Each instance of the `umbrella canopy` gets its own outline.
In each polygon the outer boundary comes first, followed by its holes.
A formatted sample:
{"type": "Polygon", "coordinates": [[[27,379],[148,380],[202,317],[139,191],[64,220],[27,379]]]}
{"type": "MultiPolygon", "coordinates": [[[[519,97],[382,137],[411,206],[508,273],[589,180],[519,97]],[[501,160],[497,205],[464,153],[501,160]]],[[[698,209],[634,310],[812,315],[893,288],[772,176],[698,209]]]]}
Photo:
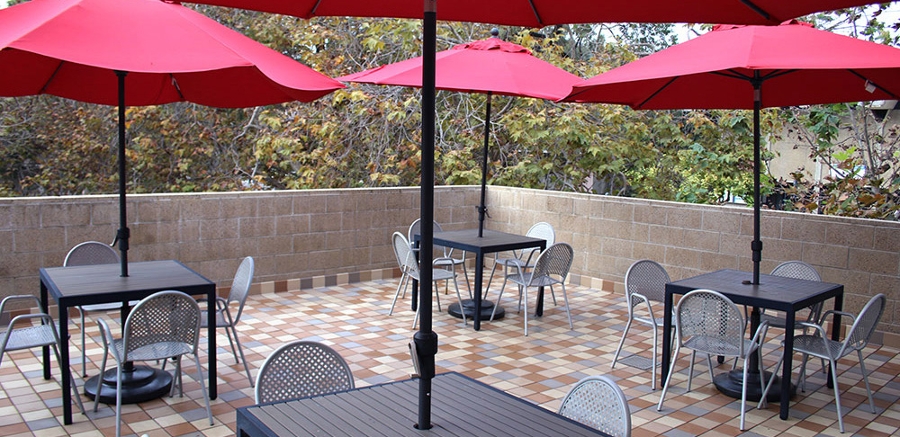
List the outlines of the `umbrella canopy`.
{"type": "MultiPolygon", "coordinates": [[[[816,12],[873,3],[873,0],[795,0],[788,2],[781,0],[698,0],[687,2],[652,0],[611,0],[602,2],[579,0],[456,0],[442,3],[439,11],[436,0],[385,0],[376,2],[369,0],[193,0],[200,3],[292,15],[298,17],[335,16],[414,18],[423,20],[422,121],[421,231],[420,260],[425,266],[432,262],[435,110],[435,63],[437,18],[448,21],[468,21],[532,27],[572,23],[627,22],[722,22],[752,24],[776,24],[784,20],[816,12]]],[[[414,339],[419,360],[423,369],[419,393],[419,428],[430,429],[431,382],[438,343],[437,336],[432,330],[431,311],[422,311],[423,316],[414,339]]],[[[421,278],[419,297],[422,307],[431,309],[431,271],[425,268],[421,278]]]]}
{"type": "Polygon", "coordinates": [[[661,51],[589,79],[575,86],[565,101],[627,104],[635,109],[754,109],[754,235],[752,245],[754,269],[753,281],[758,284],[762,245],[759,233],[760,195],[760,149],[759,112],[761,108],[798,105],[896,99],[900,96],[900,50],[887,46],[819,30],[806,23],[788,21],[778,26],[754,26],[720,25],[704,35],[661,51]]]}
{"type": "Polygon", "coordinates": [[[124,106],[152,105],[183,101],[218,107],[244,107],[279,103],[296,100],[311,101],[338,89],[343,85],[180,4],[153,0],[33,0],[0,10],[0,96],[9,97],[48,94],[85,102],[119,106],[119,168],[120,226],[117,237],[122,254],[122,275],[127,276],[128,233],[125,201],[124,106]]]}
{"type": "MultiPolygon", "coordinates": [[[[491,122],[491,98],[493,94],[558,100],[566,95],[576,83],[581,82],[581,78],[532,55],[531,51],[519,45],[500,40],[495,29],[492,38],[461,44],[435,54],[435,89],[487,94],[481,186],[481,196],[479,208],[479,237],[482,237],[484,218],[486,213],[485,200],[489,138],[491,122]]],[[[338,81],[414,87],[422,87],[423,57],[418,57],[336,78],[338,81]]]]}
{"type": "MultiPolygon", "coordinates": [[[[872,3],[877,1],[843,0],[704,0],[678,1],[642,0],[606,0],[602,1],[570,0],[455,0],[440,3],[436,14],[438,20],[478,22],[522,26],[536,28],[555,24],[617,22],[662,22],[776,24],[786,20],[815,12],[833,10],[872,3]]],[[[201,0],[196,2],[284,14],[305,18],[324,16],[385,17],[419,19],[423,17],[423,0],[388,0],[378,1],[336,0],[201,0]]]]}

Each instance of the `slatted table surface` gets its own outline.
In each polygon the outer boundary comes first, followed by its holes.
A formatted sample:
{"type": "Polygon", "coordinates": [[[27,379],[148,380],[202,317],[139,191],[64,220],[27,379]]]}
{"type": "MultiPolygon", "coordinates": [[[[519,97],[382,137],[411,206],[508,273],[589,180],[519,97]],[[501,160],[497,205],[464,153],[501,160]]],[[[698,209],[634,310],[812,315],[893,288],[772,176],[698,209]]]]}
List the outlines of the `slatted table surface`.
{"type": "Polygon", "coordinates": [[[432,382],[432,429],[424,431],[413,428],[418,416],[418,379],[412,379],[360,388],[344,392],[277,403],[244,407],[237,410],[237,437],[290,436],[468,436],[606,436],[606,434],[563,417],[553,412],[455,372],[436,375],[432,382]]]}

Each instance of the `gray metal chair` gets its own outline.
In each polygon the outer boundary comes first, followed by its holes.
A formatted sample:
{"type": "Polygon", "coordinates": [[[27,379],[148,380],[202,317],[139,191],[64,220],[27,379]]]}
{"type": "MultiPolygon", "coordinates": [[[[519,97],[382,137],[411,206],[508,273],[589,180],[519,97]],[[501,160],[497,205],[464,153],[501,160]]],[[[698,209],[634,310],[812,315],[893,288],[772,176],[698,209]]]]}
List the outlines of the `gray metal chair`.
{"type": "MultiPolygon", "coordinates": [[[[105,371],[108,355],[112,354],[117,364],[116,417],[116,437],[121,436],[121,414],[122,392],[118,389],[122,382],[125,362],[163,360],[174,357],[176,365],[172,391],[176,383],[181,387],[182,369],[181,364],[183,355],[188,354],[193,355],[205,403],[210,425],[214,424],[198,352],[200,325],[200,309],[197,301],[183,292],[172,290],[168,290],[155,293],[142,300],[132,309],[125,322],[121,339],[114,339],[108,324],[103,319],[97,319],[101,327],[104,350],[104,356],[101,366],[101,374],[105,371]]],[[[97,412],[102,386],[102,378],[98,378],[98,384],[94,401],[94,411],[97,412]]]]}
{"type": "MultiPolygon", "coordinates": [[[[885,294],[877,294],[870,299],[857,316],[846,312],[830,310],[825,312],[816,323],[800,322],[803,327],[813,329],[813,334],[794,337],[793,352],[803,354],[803,358],[797,384],[803,390],[805,379],[805,370],[809,356],[817,357],[828,361],[830,365],[836,407],[841,434],[844,432],[840,400],[840,393],[837,376],[837,361],[855,351],[858,356],[859,364],[867,392],[869,404],[873,413],[877,413],[874,403],[862,352],[868,342],[885,310],[886,298],[885,294]],[[852,318],[853,322],[843,341],[837,341],[831,340],[822,323],[834,314],[852,318]]],[[[775,378],[771,378],[763,392],[762,399],[764,399],[775,378]]],[[[776,364],[775,369],[781,368],[784,358],[784,353],[776,364]]]]}
{"type": "MultiPolygon", "coordinates": [[[[240,320],[245,302],[249,294],[255,270],[255,260],[248,255],[241,262],[236,272],[227,298],[217,297],[215,323],[216,328],[224,328],[230,344],[236,363],[242,362],[252,388],[254,383],[238,337],[236,327],[240,320]]],[[[208,320],[207,311],[201,311],[201,328],[208,328],[208,320]]],[[[206,300],[201,298],[201,302],[206,300]]]]}
{"type": "Polygon", "coordinates": [[[670,281],[670,277],[663,266],[653,260],[640,260],[633,263],[626,272],[624,281],[628,314],[628,319],[620,341],[615,353],[611,366],[614,369],[631,326],[635,322],[649,326],[653,329],[653,342],[652,357],[650,365],[651,381],[651,389],[656,390],[656,369],[658,361],[658,338],[665,319],[657,316],[652,307],[657,303],[660,309],[663,305],[665,294],[665,284],[670,281]]]}
{"type": "MultiPolygon", "coordinates": [[[[395,232],[392,236],[392,242],[394,253],[401,271],[401,279],[392,302],[389,315],[391,315],[401,291],[404,296],[406,288],[411,280],[420,281],[420,269],[419,264],[412,247],[409,242],[403,234],[399,232],[395,232]]],[[[434,260],[432,271],[432,280],[434,283],[435,296],[439,311],[442,311],[441,307],[439,294],[437,285],[438,281],[453,281],[456,293],[461,305],[462,300],[456,279],[457,274],[453,271],[437,267],[440,258],[434,260]]],[[[421,308],[417,306],[416,314],[413,324],[413,329],[417,325],[421,308]]],[[[464,311],[462,315],[464,321],[464,325],[468,325],[464,311]]]]}
{"type": "Polygon", "coordinates": [[[258,372],[255,390],[256,404],[275,402],[331,393],[353,389],[355,385],[351,369],[339,353],[325,344],[313,341],[295,341],[279,347],[267,358],[258,372]]]}
{"type": "MultiPolygon", "coordinates": [[[[74,266],[108,264],[120,264],[119,254],[110,246],[104,243],[93,241],[86,241],[75,246],[68,252],[63,264],[65,267],[74,266]]],[[[81,336],[82,366],[82,376],[87,378],[86,365],[86,343],[85,312],[103,312],[114,310],[121,309],[122,304],[117,302],[115,303],[108,303],[78,306],[74,307],[79,312],[81,336]]],[[[128,303],[131,307],[139,301],[132,301],[128,303]]]]}
{"type": "Polygon", "coordinates": [[[617,384],[607,376],[597,375],[583,378],[574,385],[562,400],[558,413],[563,416],[597,429],[614,437],[631,437],[631,424],[630,409],[625,394],[617,384]]]}
{"type": "MultiPolygon", "coordinates": [[[[510,275],[520,273],[520,268],[526,270],[534,266],[533,257],[541,251],[537,248],[526,250],[515,250],[511,251],[513,257],[496,257],[484,293],[484,298],[486,299],[495,273],[499,267],[502,267],[502,273],[504,277],[497,299],[498,305],[507,284],[510,275]]],[[[524,234],[529,237],[545,239],[547,248],[555,244],[555,230],[551,224],[544,222],[537,222],[524,234]]],[[[551,286],[550,288],[553,303],[557,305],[555,295],[551,286]]],[[[493,320],[497,305],[495,305],[490,320],[493,320]]]]}
{"type": "MultiPolygon", "coordinates": [[[[460,257],[454,257],[454,253],[455,249],[437,245],[432,246],[436,252],[433,263],[435,267],[451,270],[455,270],[457,266],[461,266],[463,271],[470,297],[471,297],[472,289],[465,264],[467,256],[467,252],[463,250],[460,257]]],[[[415,236],[420,233],[421,224],[420,219],[416,219],[410,224],[407,234],[408,241],[412,244],[415,240],[415,236]]],[[[442,232],[443,230],[441,226],[437,221],[433,221],[433,232],[442,232]]]]}
{"type": "MultiPolygon", "coordinates": [[[[780,264],[772,270],[771,275],[813,281],[822,281],[821,277],[814,267],[802,261],[788,261],[780,264]]],[[[760,316],[761,321],[768,321],[770,326],[785,329],[786,325],[784,314],[775,314],[762,312],[760,316]]],[[[814,323],[821,315],[823,304],[821,302],[809,307],[809,313],[805,320],[797,320],[802,322],[814,323]]],[[[803,328],[804,335],[808,328],[803,328]]]]}
{"type": "MultiPolygon", "coordinates": [[[[18,315],[12,318],[4,331],[0,331],[0,363],[6,352],[47,346],[51,346],[55,354],[61,372],[70,372],[70,368],[62,363],[59,351],[60,341],[56,325],[50,315],[45,313],[31,313],[18,315]],[[34,324],[35,320],[41,324],[34,324]]],[[[6,306],[18,302],[24,302],[36,308],[41,308],[40,300],[36,296],[30,295],[15,295],[3,298],[0,302],[0,314],[8,314],[9,308],[6,306]]],[[[75,400],[84,415],[85,412],[77,386],[70,373],[71,389],[75,400]]]]}
{"type": "MultiPolygon", "coordinates": [[[[715,290],[698,289],[685,294],[677,304],[675,311],[676,344],[668,374],[664,383],[657,410],[661,411],[665,397],[672,379],[679,351],[683,347],[692,350],[689,369],[687,391],[690,392],[694,363],[697,352],[706,354],[710,379],[713,379],[711,355],[716,355],[743,359],[743,377],[740,422],[740,429],[744,430],[748,377],[748,370],[751,355],[755,353],[758,357],[760,374],[763,374],[762,358],[760,353],[769,323],[761,322],[750,341],[744,338],[745,322],[741,311],[730,299],[715,290]]],[[[760,391],[764,389],[765,381],[760,380],[760,391]]]]}
{"type": "Polygon", "coordinates": [[[531,272],[525,272],[525,266],[517,266],[518,273],[509,276],[509,280],[519,286],[519,302],[518,309],[521,313],[523,296],[525,303],[524,328],[525,336],[528,336],[528,309],[527,292],[529,287],[551,287],[556,284],[560,284],[562,289],[565,304],[565,308],[571,330],[574,329],[565,287],[565,281],[573,261],[574,252],[572,246],[566,243],[556,243],[540,253],[531,272]]]}

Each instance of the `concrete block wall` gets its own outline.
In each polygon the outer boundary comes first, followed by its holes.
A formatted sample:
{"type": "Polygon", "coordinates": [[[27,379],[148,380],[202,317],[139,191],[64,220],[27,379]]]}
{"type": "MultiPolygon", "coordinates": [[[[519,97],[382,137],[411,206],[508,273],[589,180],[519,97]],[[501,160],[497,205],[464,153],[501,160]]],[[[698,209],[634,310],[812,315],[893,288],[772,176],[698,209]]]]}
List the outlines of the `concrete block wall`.
{"type": "MultiPolygon", "coordinates": [[[[647,257],[663,264],[674,280],[725,268],[751,271],[753,267],[750,248],[753,232],[753,209],[741,206],[714,206],[573,193],[566,193],[503,187],[490,187],[487,203],[492,217],[489,226],[496,230],[523,233],[536,221],[550,222],[557,231],[557,240],[571,243],[576,251],[572,270],[576,280],[594,281],[586,285],[624,292],[624,275],[631,263],[647,257]]],[[[879,330],[893,335],[883,340],[900,348],[900,222],[835,217],[778,211],[762,210],[760,231],[763,247],[760,273],[767,273],[784,260],[802,260],[814,266],[826,281],[845,285],[844,310],[857,313],[872,295],[883,292],[889,299],[879,330]]]]}
{"type": "MultiPolygon", "coordinates": [[[[132,244],[128,260],[177,259],[218,283],[224,293],[242,256],[253,255],[257,260],[254,290],[279,291],[396,276],[397,272],[389,237],[395,230],[405,233],[409,224],[419,216],[420,191],[415,187],[398,188],[185,194],[128,195],[128,202],[132,244]]],[[[488,187],[486,228],[523,234],[536,221],[547,221],[557,229],[557,240],[571,243],[577,252],[570,280],[599,289],[623,292],[624,273],[633,261],[648,257],[664,264],[674,280],[727,267],[751,271],[752,209],[736,206],[713,206],[502,187],[488,187]]],[[[763,210],[761,231],[764,245],[761,272],[767,272],[782,261],[800,259],[815,266],[826,281],[842,283],[846,286],[845,309],[857,312],[869,297],[881,291],[888,296],[888,306],[879,330],[888,334],[885,343],[900,338],[900,223],[763,210]]],[[[38,292],[40,266],[60,266],[69,248],[84,240],[111,241],[119,224],[116,195],[0,199],[0,296],[38,292]]],[[[477,227],[478,186],[454,186],[435,188],[435,218],[447,230],[477,227]]]]}

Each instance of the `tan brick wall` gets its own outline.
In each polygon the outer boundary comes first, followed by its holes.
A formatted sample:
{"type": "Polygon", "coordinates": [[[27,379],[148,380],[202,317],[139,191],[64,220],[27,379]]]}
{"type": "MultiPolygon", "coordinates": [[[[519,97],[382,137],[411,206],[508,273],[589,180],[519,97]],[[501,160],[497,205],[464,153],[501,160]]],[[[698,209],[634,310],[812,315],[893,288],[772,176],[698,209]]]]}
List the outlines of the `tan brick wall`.
{"type": "MultiPolygon", "coordinates": [[[[228,285],[242,256],[251,255],[257,259],[256,289],[286,290],[288,280],[305,286],[393,276],[396,270],[389,238],[393,231],[405,232],[410,222],[419,216],[419,188],[399,188],[151,195],[128,195],[129,223],[133,237],[129,260],[178,259],[224,287],[228,285]]],[[[489,186],[487,228],[523,234],[535,221],[547,221],[557,229],[557,240],[571,243],[576,251],[572,281],[621,293],[624,273],[632,262],[646,257],[661,262],[675,279],[724,268],[751,270],[752,211],[745,207],[696,205],[626,198],[489,186]]],[[[842,283],[846,288],[845,308],[856,312],[873,293],[884,292],[890,300],[880,330],[900,336],[900,223],[763,210],[761,231],[764,245],[761,272],[767,272],[783,260],[800,259],[815,266],[826,281],[842,283]]],[[[68,248],[84,240],[111,241],[117,227],[117,196],[55,197],[0,199],[0,296],[38,292],[38,267],[61,265],[68,248]]],[[[448,230],[477,227],[478,186],[437,187],[435,194],[435,218],[448,230]]]]}

